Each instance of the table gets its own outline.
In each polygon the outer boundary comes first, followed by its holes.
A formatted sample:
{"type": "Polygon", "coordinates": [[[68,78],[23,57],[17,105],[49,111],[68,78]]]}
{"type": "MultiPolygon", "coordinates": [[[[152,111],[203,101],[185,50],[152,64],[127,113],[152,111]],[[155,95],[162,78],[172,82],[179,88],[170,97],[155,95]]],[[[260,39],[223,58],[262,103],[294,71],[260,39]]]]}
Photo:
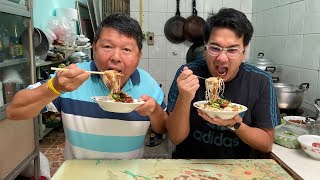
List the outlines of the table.
{"type": "Polygon", "coordinates": [[[79,180],[84,179],[92,179],[97,180],[101,179],[116,180],[137,179],[141,180],[162,179],[171,179],[175,180],[186,179],[190,180],[194,179],[210,180],[219,179],[269,179],[286,180],[293,179],[277,162],[272,159],[221,159],[211,160],[197,159],[185,160],[163,159],[135,159],[133,160],[69,160],[65,161],[52,178],[52,180],[64,180],[75,179],[79,180]]]}
{"type": "Polygon", "coordinates": [[[320,170],[320,161],[313,159],[304,152],[301,148],[299,149],[292,149],[286,148],[276,144],[273,144],[272,152],[271,154],[271,158],[274,159],[296,179],[312,180],[320,178],[318,178],[320,170]]]}

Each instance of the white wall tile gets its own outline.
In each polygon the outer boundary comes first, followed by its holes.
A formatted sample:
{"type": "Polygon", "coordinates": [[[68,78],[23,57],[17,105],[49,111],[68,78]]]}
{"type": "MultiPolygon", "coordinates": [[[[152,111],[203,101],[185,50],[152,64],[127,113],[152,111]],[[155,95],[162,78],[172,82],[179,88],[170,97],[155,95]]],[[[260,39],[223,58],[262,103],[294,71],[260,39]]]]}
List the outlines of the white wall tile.
{"type": "Polygon", "coordinates": [[[164,59],[149,59],[149,72],[154,79],[158,81],[163,81],[165,80],[166,68],[166,60],[164,59]]]}
{"type": "Polygon", "coordinates": [[[306,9],[307,13],[313,14],[320,13],[320,1],[318,0],[305,0],[306,5],[306,9]]]}
{"type": "MultiPolygon", "coordinates": [[[[176,0],[168,0],[167,3],[168,3],[167,6],[168,6],[167,8],[167,12],[174,12],[175,14],[176,10],[177,6],[176,8],[177,3],[176,0]]],[[[186,1],[184,0],[180,0],[179,7],[180,14],[182,12],[187,12],[185,11],[186,1]]]]}
{"type": "Polygon", "coordinates": [[[305,34],[318,33],[320,32],[320,26],[319,21],[320,17],[320,13],[316,14],[306,14],[304,20],[304,32],[305,34]]]}
{"type": "Polygon", "coordinates": [[[143,43],[142,53],[142,57],[140,58],[147,59],[149,58],[149,44],[148,46],[146,40],[144,40],[143,43]]]}
{"type": "MultiPolygon", "coordinates": [[[[272,59],[274,61],[276,61],[276,58],[275,51],[277,51],[277,47],[278,48],[276,44],[277,42],[277,37],[275,36],[267,36],[265,37],[264,38],[264,47],[262,51],[259,51],[264,53],[265,58],[272,59]]],[[[275,63],[280,64],[282,64],[278,61],[275,63]]],[[[255,53],[257,54],[260,52],[255,53]]]]}
{"type": "Polygon", "coordinates": [[[291,3],[302,1],[305,1],[303,0],[291,0],[291,3]]]}
{"type": "Polygon", "coordinates": [[[167,20],[167,13],[159,12],[149,12],[149,20],[148,31],[150,32],[154,32],[155,35],[164,35],[164,26],[167,20]]]}
{"type": "Polygon", "coordinates": [[[242,0],[241,3],[241,8],[240,8],[242,12],[247,13],[252,13],[252,1],[254,0],[242,0]]]}
{"type": "Polygon", "coordinates": [[[185,64],[185,59],[167,59],[166,70],[166,80],[168,81],[173,80],[177,71],[181,66],[181,65],[185,64]]]}
{"type": "Polygon", "coordinates": [[[285,63],[283,64],[299,67],[301,67],[301,59],[302,51],[303,39],[303,35],[290,35],[289,37],[288,35],[287,47],[285,50],[287,51],[283,52],[286,54],[285,61],[285,63]]]}
{"type": "Polygon", "coordinates": [[[301,2],[293,3],[290,6],[289,16],[290,14],[289,27],[289,34],[303,34],[304,25],[305,7],[305,2],[303,1],[299,1],[301,2]]]}
{"type": "Polygon", "coordinates": [[[277,4],[278,6],[282,6],[290,3],[290,0],[278,0],[277,4]]]}
{"type": "Polygon", "coordinates": [[[185,51],[184,47],[185,48],[183,43],[177,44],[172,43],[168,41],[167,42],[167,57],[168,59],[177,58],[184,58],[185,56],[185,51]]]}
{"type": "Polygon", "coordinates": [[[257,10],[258,12],[261,11],[268,9],[270,9],[277,6],[277,0],[255,0],[259,2],[257,2],[258,7],[257,5],[257,10]]]}
{"type": "MultiPolygon", "coordinates": [[[[138,11],[139,13],[140,9],[140,0],[130,0],[130,9],[131,13],[133,11],[138,11]]],[[[148,0],[144,0],[142,4],[142,7],[143,11],[148,11],[149,7],[148,6],[149,2],[148,4],[149,1],[148,0]]]]}
{"type": "Polygon", "coordinates": [[[246,55],[246,59],[250,59],[258,57],[256,56],[255,47],[255,37],[252,37],[251,41],[250,42],[250,50],[248,58],[246,55]]]}
{"type": "MultiPolygon", "coordinates": [[[[167,4],[167,0],[148,0],[149,2],[148,1],[149,7],[149,11],[152,12],[167,12],[167,8],[168,8],[167,4]]],[[[147,0],[143,0],[145,1],[147,0]]]]}
{"type": "Polygon", "coordinates": [[[236,9],[240,11],[241,9],[241,0],[223,0],[223,7],[232,8],[236,9]]]}
{"type": "Polygon", "coordinates": [[[319,44],[320,40],[320,34],[311,34],[309,35],[304,35],[303,43],[302,58],[302,67],[308,68],[310,69],[319,70],[319,66],[320,48],[319,44]]]}
{"type": "Polygon", "coordinates": [[[154,39],[154,44],[153,46],[149,46],[149,59],[153,59],[156,58],[154,59],[161,58],[166,59],[166,53],[167,55],[166,48],[167,45],[166,44],[167,41],[165,36],[155,36],[154,39]]]}
{"type": "Polygon", "coordinates": [[[255,36],[264,36],[265,34],[264,18],[264,14],[266,13],[263,12],[258,12],[257,14],[256,12],[255,24],[254,29],[255,27],[255,36]]]}
{"type": "Polygon", "coordinates": [[[204,12],[206,13],[210,12],[209,13],[213,12],[216,13],[223,7],[222,2],[222,0],[205,0],[204,8],[204,12]]]}
{"type": "Polygon", "coordinates": [[[255,37],[255,41],[254,52],[256,54],[255,57],[256,57],[258,53],[263,52],[264,52],[264,44],[265,38],[263,37],[255,37]]]}
{"type": "Polygon", "coordinates": [[[294,84],[295,84],[300,81],[300,74],[301,74],[299,70],[300,70],[300,68],[287,66],[282,66],[282,71],[283,71],[282,75],[282,79],[281,81],[285,83],[294,84]]]}
{"type": "MultiPolygon", "coordinates": [[[[143,12],[142,15],[142,30],[143,32],[147,32],[149,28],[148,25],[149,20],[147,19],[149,19],[148,12],[143,12]]],[[[130,16],[134,19],[137,20],[141,25],[140,21],[140,17],[139,12],[130,12],[130,16]]]]}
{"type": "Polygon", "coordinates": [[[263,11],[261,12],[263,16],[263,22],[262,20],[263,25],[264,35],[268,36],[269,35],[275,35],[276,33],[276,28],[275,24],[276,20],[276,10],[274,7],[273,9],[269,9],[265,11],[263,11]]]}
{"type": "Polygon", "coordinates": [[[275,47],[274,50],[274,57],[273,61],[277,63],[279,62],[283,62],[285,60],[286,56],[285,51],[287,47],[286,48],[287,42],[288,37],[286,36],[275,36],[275,38],[273,42],[273,46],[275,47]]]}
{"type": "Polygon", "coordinates": [[[276,13],[276,30],[275,34],[278,35],[286,35],[288,34],[289,20],[289,7],[288,5],[286,6],[282,6],[277,8],[276,13]]]}
{"type": "Polygon", "coordinates": [[[148,72],[149,70],[149,60],[147,59],[142,59],[141,57],[140,62],[138,67],[148,72]]]}
{"type": "Polygon", "coordinates": [[[252,13],[254,13],[258,12],[258,0],[252,0],[252,13]]]}

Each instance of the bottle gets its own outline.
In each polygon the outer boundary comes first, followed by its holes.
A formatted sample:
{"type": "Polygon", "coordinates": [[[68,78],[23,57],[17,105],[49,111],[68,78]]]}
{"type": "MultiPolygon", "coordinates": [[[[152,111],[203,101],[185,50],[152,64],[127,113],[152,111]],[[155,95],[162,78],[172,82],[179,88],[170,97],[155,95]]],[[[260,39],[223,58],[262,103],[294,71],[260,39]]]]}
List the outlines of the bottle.
{"type": "Polygon", "coordinates": [[[9,34],[7,30],[4,26],[5,25],[1,24],[0,29],[0,40],[4,54],[5,54],[5,57],[3,58],[9,58],[9,34]]]}
{"type": "Polygon", "coordinates": [[[21,39],[18,34],[18,30],[17,26],[14,26],[14,35],[10,37],[10,41],[9,45],[10,51],[9,49],[10,53],[10,54],[13,58],[14,59],[19,59],[23,57],[23,49],[21,39]]]}

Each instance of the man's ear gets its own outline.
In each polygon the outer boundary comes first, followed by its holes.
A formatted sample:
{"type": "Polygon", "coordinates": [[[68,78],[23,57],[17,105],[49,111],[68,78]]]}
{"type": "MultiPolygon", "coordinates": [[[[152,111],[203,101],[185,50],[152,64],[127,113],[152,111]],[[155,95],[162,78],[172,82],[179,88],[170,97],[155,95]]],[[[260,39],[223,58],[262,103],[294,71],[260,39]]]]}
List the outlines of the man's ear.
{"type": "Polygon", "coordinates": [[[95,57],[96,47],[96,43],[94,42],[92,45],[93,59],[94,61],[95,57]]]}
{"type": "Polygon", "coordinates": [[[244,47],[243,54],[245,55],[248,47],[250,46],[248,45],[244,47]]]}

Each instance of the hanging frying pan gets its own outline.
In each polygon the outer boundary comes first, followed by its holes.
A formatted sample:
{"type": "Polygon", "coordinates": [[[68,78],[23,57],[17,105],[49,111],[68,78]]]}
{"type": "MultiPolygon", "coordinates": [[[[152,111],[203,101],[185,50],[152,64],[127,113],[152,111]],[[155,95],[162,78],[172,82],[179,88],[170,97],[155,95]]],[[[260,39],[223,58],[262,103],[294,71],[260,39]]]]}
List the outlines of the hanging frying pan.
{"type": "Polygon", "coordinates": [[[188,50],[186,57],[187,63],[189,63],[195,60],[196,58],[199,54],[204,52],[205,51],[205,47],[204,42],[201,41],[193,43],[191,47],[188,50]]]}
{"type": "Polygon", "coordinates": [[[164,28],[164,32],[166,37],[170,42],[175,43],[180,43],[184,41],[185,41],[184,35],[183,32],[183,27],[186,19],[180,16],[179,5],[180,0],[177,0],[177,4],[176,6],[177,8],[175,16],[170,18],[166,23],[164,28]]]}
{"type": "Polygon", "coordinates": [[[187,41],[194,42],[203,41],[202,38],[202,33],[205,22],[205,20],[197,15],[196,5],[196,1],[194,0],[192,1],[193,9],[193,14],[187,18],[184,24],[183,30],[185,39],[189,40],[187,41]]]}

